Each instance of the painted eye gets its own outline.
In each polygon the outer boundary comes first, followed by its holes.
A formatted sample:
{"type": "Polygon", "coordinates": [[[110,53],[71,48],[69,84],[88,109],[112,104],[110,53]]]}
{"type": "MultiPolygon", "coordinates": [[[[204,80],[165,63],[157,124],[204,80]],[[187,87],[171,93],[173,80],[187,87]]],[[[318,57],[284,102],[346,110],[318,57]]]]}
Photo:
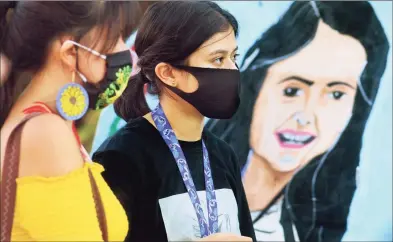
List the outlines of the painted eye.
{"type": "Polygon", "coordinates": [[[344,95],[347,95],[343,92],[339,91],[334,91],[330,93],[329,92],[329,97],[330,97],[336,100],[340,100],[344,95]]]}
{"type": "Polygon", "coordinates": [[[283,92],[284,96],[291,97],[300,96],[303,92],[304,91],[298,88],[288,87],[289,88],[285,88],[283,92]]]}

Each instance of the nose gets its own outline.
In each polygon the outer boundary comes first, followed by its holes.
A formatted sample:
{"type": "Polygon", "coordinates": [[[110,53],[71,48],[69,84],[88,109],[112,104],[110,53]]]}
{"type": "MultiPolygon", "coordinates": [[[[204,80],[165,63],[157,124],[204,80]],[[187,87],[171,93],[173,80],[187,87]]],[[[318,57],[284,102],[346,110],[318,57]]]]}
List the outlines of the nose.
{"type": "Polygon", "coordinates": [[[316,118],[317,120],[316,112],[319,107],[320,97],[318,92],[313,92],[311,91],[306,94],[306,97],[304,101],[304,108],[301,110],[295,113],[294,117],[296,121],[299,126],[304,126],[312,124],[314,124],[317,122],[316,118]]]}
{"type": "Polygon", "coordinates": [[[223,68],[228,69],[235,70],[239,69],[237,64],[234,60],[230,59],[230,60],[226,62],[223,68]]]}
{"type": "Polygon", "coordinates": [[[239,68],[236,62],[237,61],[231,61],[231,64],[230,69],[237,70],[239,70],[239,68]]]}
{"type": "Polygon", "coordinates": [[[304,109],[295,113],[294,117],[298,125],[303,126],[304,126],[316,123],[316,117],[315,113],[317,106],[318,101],[311,98],[309,98],[306,102],[304,109]]]}
{"type": "Polygon", "coordinates": [[[305,112],[302,111],[300,112],[295,113],[294,118],[298,125],[303,127],[307,125],[309,125],[313,123],[314,119],[312,115],[309,115],[305,112]]]}

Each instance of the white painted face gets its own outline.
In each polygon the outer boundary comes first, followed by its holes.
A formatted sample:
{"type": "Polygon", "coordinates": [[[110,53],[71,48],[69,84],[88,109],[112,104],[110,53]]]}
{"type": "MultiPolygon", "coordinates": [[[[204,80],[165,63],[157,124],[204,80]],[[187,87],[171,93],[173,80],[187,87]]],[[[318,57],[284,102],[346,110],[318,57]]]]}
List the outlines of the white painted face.
{"type": "Polygon", "coordinates": [[[272,65],[269,69],[255,104],[251,126],[251,135],[250,140],[251,146],[255,153],[263,158],[275,169],[282,172],[294,170],[304,165],[317,156],[327,151],[335,142],[345,127],[352,113],[358,80],[364,68],[367,58],[365,49],[358,40],[346,35],[341,34],[320,21],[315,38],[305,47],[295,54],[272,65]]]}

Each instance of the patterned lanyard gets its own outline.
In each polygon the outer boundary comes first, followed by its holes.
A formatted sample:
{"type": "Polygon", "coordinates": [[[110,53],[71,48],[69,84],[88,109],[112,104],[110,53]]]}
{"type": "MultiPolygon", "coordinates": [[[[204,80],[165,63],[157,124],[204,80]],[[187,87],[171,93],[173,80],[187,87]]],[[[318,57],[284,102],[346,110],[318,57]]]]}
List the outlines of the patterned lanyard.
{"type": "Polygon", "coordinates": [[[199,223],[201,235],[202,238],[215,233],[218,231],[218,217],[217,204],[213,181],[211,173],[210,163],[207,150],[204,142],[202,141],[205,184],[206,188],[206,198],[209,224],[207,224],[197,192],[185,157],[175,134],[160,105],[158,105],[152,112],[152,116],[157,128],[167,145],[170,149],[175,159],[190,198],[195,210],[199,223]]]}

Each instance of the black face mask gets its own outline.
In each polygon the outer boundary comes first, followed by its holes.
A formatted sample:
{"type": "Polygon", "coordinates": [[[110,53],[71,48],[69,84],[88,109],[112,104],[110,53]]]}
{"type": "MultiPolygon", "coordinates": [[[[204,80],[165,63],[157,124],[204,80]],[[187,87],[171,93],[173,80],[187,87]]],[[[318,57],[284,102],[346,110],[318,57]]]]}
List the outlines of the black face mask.
{"type": "Polygon", "coordinates": [[[175,65],[173,66],[190,73],[196,78],[199,84],[198,89],[192,93],[186,93],[177,88],[167,85],[168,89],[169,89],[196,108],[202,115],[209,118],[222,119],[230,119],[236,112],[240,103],[240,73],[238,69],[225,69],[205,68],[175,65]]]}
{"type": "Polygon", "coordinates": [[[125,50],[120,52],[119,52],[106,56],[106,73],[102,81],[94,85],[90,83],[85,83],[84,86],[89,95],[89,108],[96,110],[102,109],[111,104],[121,95],[127,86],[129,80],[131,75],[132,65],[132,59],[130,50],[125,50]]]}

